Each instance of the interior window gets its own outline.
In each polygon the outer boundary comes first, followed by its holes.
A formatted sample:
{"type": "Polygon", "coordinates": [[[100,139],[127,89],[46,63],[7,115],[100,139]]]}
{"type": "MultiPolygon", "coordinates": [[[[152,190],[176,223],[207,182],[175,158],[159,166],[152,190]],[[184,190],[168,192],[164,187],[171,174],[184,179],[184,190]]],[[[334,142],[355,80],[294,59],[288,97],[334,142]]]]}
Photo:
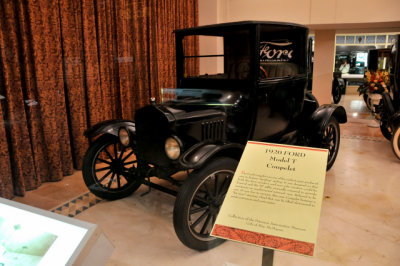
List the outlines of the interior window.
{"type": "Polygon", "coordinates": [[[194,37],[192,36],[186,36],[183,41],[184,53],[184,78],[191,78],[218,79],[248,79],[250,75],[250,63],[249,36],[247,31],[235,31],[237,32],[224,33],[224,36],[208,36],[202,35],[198,36],[199,46],[199,50],[197,55],[191,54],[185,51],[185,43],[187,38],[194,37]],[[198,69],[192,66],[198,64],[198,69]]]}

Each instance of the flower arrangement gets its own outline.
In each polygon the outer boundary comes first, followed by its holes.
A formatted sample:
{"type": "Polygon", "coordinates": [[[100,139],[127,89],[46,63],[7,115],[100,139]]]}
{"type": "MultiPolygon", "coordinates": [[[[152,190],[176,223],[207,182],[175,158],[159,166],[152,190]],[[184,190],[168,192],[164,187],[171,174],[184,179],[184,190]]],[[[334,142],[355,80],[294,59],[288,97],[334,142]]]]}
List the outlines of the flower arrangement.
{"type": "Polygon", "coordinates": [[[377,70],[376,72],[370,71],[365,72],[366,82],[362,85],[360,86],[359,90],[360,94],[367,92],[367,90],[371,93],[377,93],[381,94],[384,92],[389,92],[390,85],[389,82],[389,72],[386,70],[377,70]]]}

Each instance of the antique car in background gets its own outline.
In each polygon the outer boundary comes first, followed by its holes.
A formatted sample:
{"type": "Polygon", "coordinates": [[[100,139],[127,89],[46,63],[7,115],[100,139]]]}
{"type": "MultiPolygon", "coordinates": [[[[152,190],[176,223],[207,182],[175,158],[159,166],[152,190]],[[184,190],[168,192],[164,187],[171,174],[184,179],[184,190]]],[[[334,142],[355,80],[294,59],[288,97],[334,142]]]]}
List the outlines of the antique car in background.
{"type": "Polygon", "coordinates": [[[386,139],[391,140],[392,138],[394,128],[393,121],[393,115],[398,109],[398,81],[395,77],[396,65],[396,58],[397,54],[395,45],[391,48],[371,49],[368,53],[368,68],[365,74],[364,83],[358,89],[359,94],[362,95],[367,107],[379,122],[382,134],[386,139]]]}
{"type": "Polygon", "coordinates": [[[340,71],[336,71],[333,73],[332,90],[332,94],[333,102],[337,105],[340,101],[343,94],[345,94],[347,84],[345,79],[342,78],[342,74],[340,71]]]}
{"type": "Polygon", "coordinates": [[[379,105],[375,107],[378,109],[375,112],[379,115],[381,123],[381,129],[382,133],[385,137],[391,141],[393,151],[400,161],[400,55],[399,51],[400,39],[400,35],[395,35],[395,41],[390,51],[390,69],[389,73],[390,83],[390,90],[382,92],[382,98],[379,105]]]}
{"type": "Polygon", "coordinates": [[[379,49],[372,49],[368,51],[368,66],[364,75],[364,83],[360,85],[358,89],[359,95],[362,95],[368,109],[373,113],[375,113],[375,107],[374,105],[379,103],[380,95],[385,91],[389,91],[390,89],[389,82],[389,72],[391,57],[391,48],[381,48],[379,49]],[[383,81],[387,85],[380,86],[383,81]]]}
{"type": "Polygon", "coordinates": [[[338,154],[340,139],[339,123],[346,123],[346,113],[343,107],[336,105],[319,105],[314,96],[306,92],[309,70],[308,29],[300,25],[284,23],[247,21],[175,30],[176,42],[177,88],[168,90],[169,100],[158,104],[154,103],[136,111],[135,121],[117,120],[103,122],[86,131],[86,136],[91,139],[97,137],[86,153],[83,165],[83,178],[90,191],[101,198],[113,200],[128,196],[143,184],[177,196],[173,213],[173,224],[178,237],[187,247],[198,250],[206,250],[214,247],[224,241],[210,236],[210,232],[231,181],[244,148],[248,140],[283,143],[329,149],[327,168],[331,168],[338,154]],[[186,42],[195,35],[201,45],[203,41],[215,44],[217,52],[194,54],[187,53],[186,42]],[[174,188],[163,186],[149,180],[156,178],[170,181],[174,188]],[[175,178],[176,173],[187,172],[185,180],[175,178]],[[200,65],[200,70],[192,65],[200,65]]]}

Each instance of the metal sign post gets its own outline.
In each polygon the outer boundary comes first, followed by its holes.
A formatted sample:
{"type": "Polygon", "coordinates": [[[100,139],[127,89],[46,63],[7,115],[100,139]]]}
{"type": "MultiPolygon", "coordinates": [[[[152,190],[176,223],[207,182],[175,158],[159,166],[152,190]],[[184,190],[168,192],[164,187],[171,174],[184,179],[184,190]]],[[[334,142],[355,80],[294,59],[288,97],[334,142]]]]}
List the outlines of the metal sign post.
{"type": "Polygon", "coordinates": [[[262,261],[262,266],[273,266],[274,250],[272,249],[263,248],[262,261]]]}

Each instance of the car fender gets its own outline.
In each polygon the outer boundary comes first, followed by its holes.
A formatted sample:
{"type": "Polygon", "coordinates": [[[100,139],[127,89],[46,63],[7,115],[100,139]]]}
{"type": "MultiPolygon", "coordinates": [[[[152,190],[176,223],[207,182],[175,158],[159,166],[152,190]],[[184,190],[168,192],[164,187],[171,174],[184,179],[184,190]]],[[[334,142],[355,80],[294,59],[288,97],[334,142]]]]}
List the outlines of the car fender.
{"type": "Polygon", "coordinates": [[[347,117],[345,109],[342,106],[334,104],[324,104],[316,109],[309,119],[307,121],[303,130],[306,131],[307,135],[322,135],[325,128],[327,124],[332,116],[336,118],[339,123],[347,123],[347,117]]]}
{"type": "Polygon", "coordinates": [[[202,142],[195,145],[188,150],[180,156],[179,162],[182,167],[186,169],[195,169],[199,168],[205,164],[209,160],[216,156],[225,156],[240,160],[241,155],[244,149],[244,145],[236,143],[218,143],[202,142]]]}
{"type": "Polygon", "coordinates": [[[133,121],[129,120],[119,120],[113,119],[115,120],[107,120],[96,124],[90,128],[85,131],[84,134],[88,139],[91,139],[96,136],[102,134],[107,134],[114,135],[118,137],[118,132],[121,127],[125,127],[129,129],[134,135],[135,131],[135,124],[133,121]]]}

